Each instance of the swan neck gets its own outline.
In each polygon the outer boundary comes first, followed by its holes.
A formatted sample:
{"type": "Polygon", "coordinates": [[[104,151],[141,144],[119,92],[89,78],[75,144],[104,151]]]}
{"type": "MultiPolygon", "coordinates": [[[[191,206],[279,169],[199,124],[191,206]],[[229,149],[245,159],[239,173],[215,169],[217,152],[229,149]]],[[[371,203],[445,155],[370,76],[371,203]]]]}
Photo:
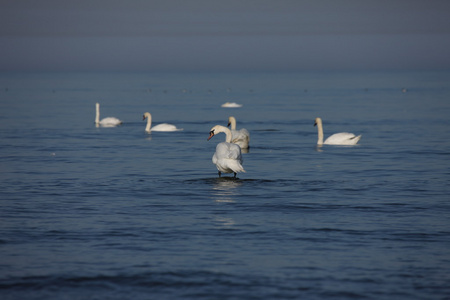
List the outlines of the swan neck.
{"type": "Polygon", "coordinates": [[[236,130],[236,119],[234,117],[230,117],[229,120],[230,125],[231,123],[231,130],[236,130]]]}
{"type": "Polygon", "coordinates": [[[231,143],[232,139],[232,135],[231,130],[225,127],[224,128],[223,132],[226,134],[226,140],[224,140],[228,143],[231,143]]]}
{"type": "Polygon", "coordinates": [[[317,144],[320,145],[324,144],[323,143],[323,138],[324,138],[322,122],[320,120],[318,123],[317,121],[318,135],[318,140],[317,144]]]}
{"type": "Polygon", "coordinates": [[[147,118],[147,124],[145,130],[145,131],[150,132],[151,132],[152,118],[153,117],[149,114],[146,114],[147,118]]]}
{"type": "Polygon", "coordinates": [[[232,138],[232,134],[230,129],[224,126],[218,125],[216,125],[210,130],[214,132],[214,135],[217,135],[219,133],[225,133],[226,137],[225,141],[228,143],[231,143],[232,138]]]}
{"type": "Polygon", "coordinates": [[[211,134],[209,138],[208,137],[208,141],[211,137],[220,133],[225,133],[226,137],[225,142],[230,143],[231,143],[232,139],[232,134],[230,129],[224,126],[220,125],[217,125],[212,128],[211,129],[210,134],[211,134]]]}
{"type": "Polygon", "coordinates": [[[98,124],[99,124],[100,116],[100,114],[99,103],[96,103],[96,112],[95,123],[98,124]]]}

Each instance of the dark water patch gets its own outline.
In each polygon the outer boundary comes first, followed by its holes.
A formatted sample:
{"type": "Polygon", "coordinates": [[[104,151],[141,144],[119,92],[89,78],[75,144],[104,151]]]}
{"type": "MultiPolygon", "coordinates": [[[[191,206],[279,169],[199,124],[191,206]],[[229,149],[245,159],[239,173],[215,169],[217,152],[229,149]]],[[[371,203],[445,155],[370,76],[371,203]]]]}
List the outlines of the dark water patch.
{"type": "Polygon", "coordinates": [[[253,277],[230,275],[221,273],[201,271],[182,271],[180,272],[155,272],[132,275],[123,275],[109,276],[105,275],[91,276],[76,276],[71,277],[65,276],[50,276],[15,278],[4,279],[0,284],[0,289],[7,300],[14,296],[26,296],[26,299],[39,299],[43,297],[50,299],[66,298],[75,299],[83,299],[87,297],[91,299],[123,299],[131,296],[135,299],[148,299],[149,293],[153,297],[160,299],[174,298],[181,299],[233,299],[245,297],[245,299],[259,299],[269,297],[274,297],[282,299],[293,299],[298,296],[299,291],[310,293],[310,288],[299,286],[291,286],[281,281],[268,278],[262,275],[253,277]]]}
{"type": "Polygon", "coordinates": [[[314,232],[333,233],[342,233],[352,235],[367,235],[368,233],[368,231],[360,230],[354,230],[335,228],[329,228],[326,227],[322,228],[308,229],[308,231],[314,232]]]}
{"type": "Polygon", "coordinates": [[[441,242],[445,239],[450,244],[450,233],[446,232],[438,232],[440,233],[432,232],[394,232],[389,234],[390,238],[386,237],[382,239],[390,239],[402,242],[419,242],[424,243],[437,242],[441,242]]]}

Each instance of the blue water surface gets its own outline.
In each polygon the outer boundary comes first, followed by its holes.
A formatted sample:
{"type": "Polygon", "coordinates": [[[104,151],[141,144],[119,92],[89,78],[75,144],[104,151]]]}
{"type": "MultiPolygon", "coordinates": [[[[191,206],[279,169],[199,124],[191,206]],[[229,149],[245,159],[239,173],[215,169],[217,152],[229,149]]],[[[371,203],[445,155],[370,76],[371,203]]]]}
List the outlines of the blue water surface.
{"type": "Polygon", "coordinates": [[[448,299],[450,292],[450,130],[450,72],[318,72],[310,73],[0,73],[0,295],[2,299],[448,299]],[[236,117],[238,128],[247,128],[251,134],[250,151],[243,154],[246,173],[219,178],[211,159],[217,143],[224,141],[226,135],[220,134],[207,142],[210,129],[217,124],[226,126],[230,114],[236,117]],[[323,118],[325,137],[344,130],[363,136],[358,146],[317,146],[317,128],[313,126],[315,117],[323,118]],[[168,122],[184,131],[146,133],[142,114],[147,111],[152,112],[154,124],[168,122]],[[113,116],[123,120],[123,125],[112,128],[95,127],[95,102],[101,102],[101,117],[113,116]],[[238,102],[242,108],[221,108],[224,102],[238,102]]]}

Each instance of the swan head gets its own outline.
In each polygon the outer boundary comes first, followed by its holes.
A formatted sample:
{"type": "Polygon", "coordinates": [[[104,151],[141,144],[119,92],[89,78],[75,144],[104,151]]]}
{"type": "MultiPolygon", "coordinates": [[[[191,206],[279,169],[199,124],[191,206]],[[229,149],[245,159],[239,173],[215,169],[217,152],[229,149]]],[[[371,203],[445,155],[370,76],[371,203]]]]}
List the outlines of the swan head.
{"type": "Polygon", "coordinates": [[[148,112],[146,112],[145,114],[144,112],[143,119],[144,121],[147,117],[151,117],[151,114],[148,112]]]}
{"type": "Polygon", "coordinates": [[[209,141],[213,136],[219,133],[224,132],[229,129],[225,127],[220,125],[215,125],[217,126],[212,127],[210,131],[209,136],[207,140],[209,141]]]}
{"type": "Polygon", "coordinates": [[[236,123],[236,121],[235,117],[231,116],[228,118],[228,123],[227,127],[228,127],[234,123],[236,123]]]}
{"type": "Polygon", "coordinates": [[[231,142],[231,130],[226,127],[219,125],[217,125],[210,129],[210,134],[207,140],[209,141],[213,136],[219,133],[225,133],[226,135],[226,142],[231,142]]]}
{"type": "Polygon", "coordinates": [[[316,126],[320,124],[321,126],[322,122],[321,117],[320,119],[319,117],[315,119],[314,127],[315,126],[316,126]]]}
{"type": "Polygon", "coordinates": [[[208,142],[215,134],[215,128],[212,128],[209,134],[209,137],[207,138],[208,142]]]}
{"type": "Polygon", "coordinates": [[[212,127],[210,131],[208,139],[207,139],[208,141],[215,135],[222,132],[227,132],[225,131],[229,129],[225,127],[220,125],[215,125],[217,126],[212,127]]]}

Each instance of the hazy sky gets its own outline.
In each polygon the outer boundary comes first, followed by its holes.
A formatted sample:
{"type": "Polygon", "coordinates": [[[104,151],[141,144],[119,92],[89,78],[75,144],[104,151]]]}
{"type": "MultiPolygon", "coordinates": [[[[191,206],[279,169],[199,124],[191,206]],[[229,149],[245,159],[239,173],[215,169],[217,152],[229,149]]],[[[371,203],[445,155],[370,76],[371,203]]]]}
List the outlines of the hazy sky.
{"type": "Polygon", "coordinates": [[[352,70],[379,69],[450,69],[450,1],[380,0],[314,0],[310,1],[292,0],[262,0],[258,1],[212,0],[173,1],[169,0],[91,0],[87,1],[43,0],[1,0],[0,5],[0,71],[11,70],[121,70],[125,71],[186,70],[352,70]]]}

